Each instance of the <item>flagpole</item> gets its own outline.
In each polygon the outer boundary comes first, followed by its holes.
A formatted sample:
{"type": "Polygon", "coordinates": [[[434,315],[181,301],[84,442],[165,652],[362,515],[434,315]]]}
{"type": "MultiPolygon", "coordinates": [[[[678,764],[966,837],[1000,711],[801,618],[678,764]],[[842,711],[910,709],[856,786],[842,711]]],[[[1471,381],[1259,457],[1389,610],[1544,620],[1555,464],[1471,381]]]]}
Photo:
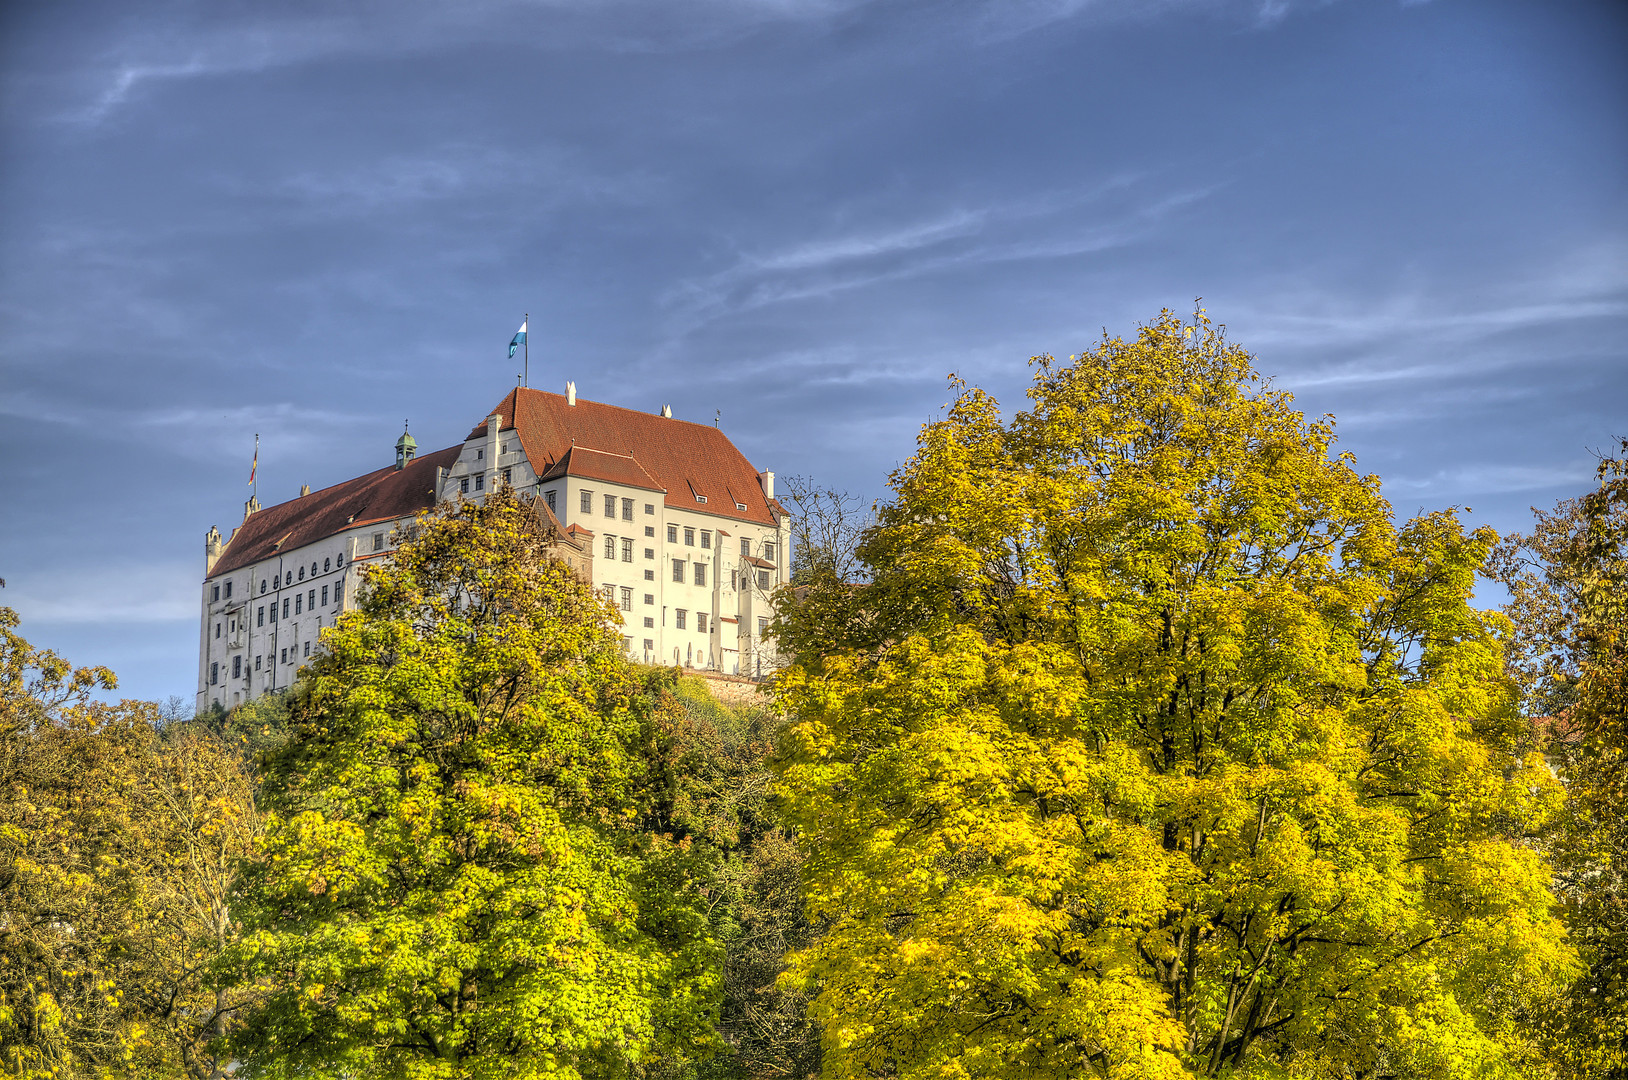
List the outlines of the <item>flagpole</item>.
{"type": "Polygon", "coordinates": [[[527,335],[524,344],[524,372],[522,382],[522,386],[529,386],[529,311],[523,319],[523,323],[527,328],[527,335]]]}

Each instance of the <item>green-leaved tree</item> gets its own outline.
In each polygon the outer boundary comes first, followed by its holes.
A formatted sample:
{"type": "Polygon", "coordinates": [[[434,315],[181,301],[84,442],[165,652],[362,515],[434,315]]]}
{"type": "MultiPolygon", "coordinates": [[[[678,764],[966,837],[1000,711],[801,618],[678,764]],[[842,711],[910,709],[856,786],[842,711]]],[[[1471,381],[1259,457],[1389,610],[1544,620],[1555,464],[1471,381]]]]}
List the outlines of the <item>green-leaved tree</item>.
{"type": "Polygon", "coordinates": [[[1146,1076],[1475,1077],[1518,1071],[1534,1061],[1533,1040],[1512,1021],[1522,1000],[1553,992],[1574,964],[1549,894],[1550,869],[1524,840],[1559,804],[1559,789],[1537,754],[1520,756],[1512,687],[1502,672],[1501,621],[1469,606],[1474,579],[1496,537],[1441,511],[1396,525],[1378,482],[1332,451],[1332,421],[1307,421],[1201,313],[1189,324],[1168,313],[1130,339],[1111,338],[1070,363],[1038,358],[1027,411],[1005,418],[987,393],[962,389],[943,420],[927,425],[861,550],[871,584],[859,589],[834,580],[781,610],[779,644],[796,658],[777,686],[797,725],[779,783],[809,856],[805,900],[830,931],[796,959],[824,1033],[826,1075],[837,1078],[1146,1076]]]}

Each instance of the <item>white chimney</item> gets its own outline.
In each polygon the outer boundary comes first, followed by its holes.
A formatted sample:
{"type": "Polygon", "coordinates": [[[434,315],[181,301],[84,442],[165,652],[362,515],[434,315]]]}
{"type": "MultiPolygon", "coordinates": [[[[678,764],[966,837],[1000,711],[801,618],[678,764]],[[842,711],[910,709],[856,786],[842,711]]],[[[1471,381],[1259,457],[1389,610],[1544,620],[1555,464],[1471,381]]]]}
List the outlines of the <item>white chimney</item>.
{"type": "Polygon", "coordinates": [[[775,474],[771,471],[765,471],[758,474],[759,481],[766,499],[774,499],[774,482],[775,474]]]}
{"type": "Polygon", "coordinates": [[[566,396],[568,406],[574,407],[576,403],[576,387],[574,381],[567,381],[566,386],[566,396]]]}
{"type": "Polygon", "coordinates": [[[672,418],[672,409],[670,405],[666,404],[661,406],[660,415],[664,418],[672,418]]]}
{"type": "Polygon", "coordinates": [[[301,484],[300,497],[304,497],[309,495],[311,490],[309,484],[301,484]]]}

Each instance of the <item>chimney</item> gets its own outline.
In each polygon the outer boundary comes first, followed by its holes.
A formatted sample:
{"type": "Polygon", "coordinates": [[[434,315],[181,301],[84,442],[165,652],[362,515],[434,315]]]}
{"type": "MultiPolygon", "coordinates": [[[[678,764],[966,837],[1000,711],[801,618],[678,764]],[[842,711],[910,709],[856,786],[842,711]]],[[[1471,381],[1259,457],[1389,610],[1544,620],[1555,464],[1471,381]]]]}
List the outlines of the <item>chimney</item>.
{"type": "Polygon", "coordinates": [[[566,386],[566,397],[568,406],[574,407],[576,403],[576,386],[574,381],[567,381],[566,386]]]}
{"type": "Polygon", "coordinates": [[[221,540],[221,535],[216,527],[212,525],[206,536],[206,575],[211,571],[221,555],[223,548],[221,540]]]}
{"type": "Polygon", "coordinates": [[[766,499],[774,499],[774,482],[775,474],[771,471],[765,471],[758,474],[759,481],[766,499]]]}
{"type": "Polygon", "coordinates": [[[668,404],[661,405],[660,414],[663,418],[672,418],[672,407],[668,404]]]}
{"type": "Polygon", "coordinates": [[[311,490],[309,484],[301,484],[300,497],[305,497],[309,495],[311,490]]]}

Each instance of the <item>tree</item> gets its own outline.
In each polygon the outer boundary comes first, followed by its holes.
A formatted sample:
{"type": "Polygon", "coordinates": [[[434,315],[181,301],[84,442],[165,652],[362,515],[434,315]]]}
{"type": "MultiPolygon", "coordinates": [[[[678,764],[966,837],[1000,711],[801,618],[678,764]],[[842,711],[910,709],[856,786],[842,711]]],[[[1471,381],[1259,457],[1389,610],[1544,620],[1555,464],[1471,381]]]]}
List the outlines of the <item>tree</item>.
{"type": "Polygon", "coordinates": [[[257,827],[248,768],[234,747],[187,724],[162,725],[162,708],[150,702],[96,702],[91,693],[117,686],[106,668],[74,668],[52,653],[34,649],[15,632],[16,613],[0,608],[0,913],[0,1060],[12,1075],[39,1077],[220,1077],[226,1064],[210,1048],[253,991],[215,985],[211,967],[235,935],[228,903],[237,861],[251,849],[257,827]]]}
{"type": "Polygon", "coordinates": [[[1188,324],[1167,312],[1128,341],[1112,337],[1070,363],[1037,357],[1028,410],[1005,421],[992,397],[961,384],[944,420],[927,425],[860,550],[872,583],[780,607],[779,646],[796,657],[775,691],[797,722],[779,781],[787,812],[809,851],[804,899],[829,932],[797,958],[794,972],[815,989],[829,1076],[1472,1076],[1532,1061],[1535,1041],[1512,1022],[1521,998],[1552,991],[1573,962],[1551,907],[1548,867],[1525,841],[1555,809],[1560,793],[1538,754],[1517,754],[1520,724],[1502,668],[1501,619],[1469,607],[1475,577],[1496,537],[1441,511],[1395,526],[1377,480],[1331,452],[1333,420],[1306,421],[1201,312],[1188,324]]]}
{"type": "Polygon", "coordinates": [[[1628,492],[1628,443],[1622,443],[1622,457],[1601,459],[1596,490],[1580,498],[1561,501],[1552,512],[1534,511],[1537,525],[1530,534],[1511,536],[1500,546],[1494,566],[1512,596],[1506,610],[1517,628],[1510,658],[1540,740],[1568,789],[1566,811],[1544,842],[1556,863],[1562,911],[1585,966],[1558,1009],[1546,1009],[1533,1021],[1552,1038],[1554,1056],[1572,1076],[1621,1078],[1628,1076],[1628,806],[1628,492]]]}
{"type": "Polygon", "coordinates": [[[248,926],[241,952],[242,971],[270,985],[269,996],[236,1043],[254,1075],[380,1077],[619,1076],[664,1052],[704,1054],[711,1044],[718,983],[716,947],[707,934],[684,845],[640,826],[650,803],[638,749],[655,698],[620,652],[613,611],[563,563],[546,556],[546,526],[530,506],[505,487],[480,504],[446,503],[407,531],[387,566],[369,572],[359,608],[323,634],[323,654],[305,669],[291,696],[288,739],[268,752],[263,792],[268,836],[247,884],[248,926]]]}
{"type": "Polygon", "coordinates": [[[807,584],[820,575],[850,582],[863,571],[857,553],[863,533],[871,521],[862,512],[859,498],[848,493],[820,487],[811,477],[791,476],[783,479],[787,500],[791,503],[792,559],[790,580],[795,585],[807,584]]]}

